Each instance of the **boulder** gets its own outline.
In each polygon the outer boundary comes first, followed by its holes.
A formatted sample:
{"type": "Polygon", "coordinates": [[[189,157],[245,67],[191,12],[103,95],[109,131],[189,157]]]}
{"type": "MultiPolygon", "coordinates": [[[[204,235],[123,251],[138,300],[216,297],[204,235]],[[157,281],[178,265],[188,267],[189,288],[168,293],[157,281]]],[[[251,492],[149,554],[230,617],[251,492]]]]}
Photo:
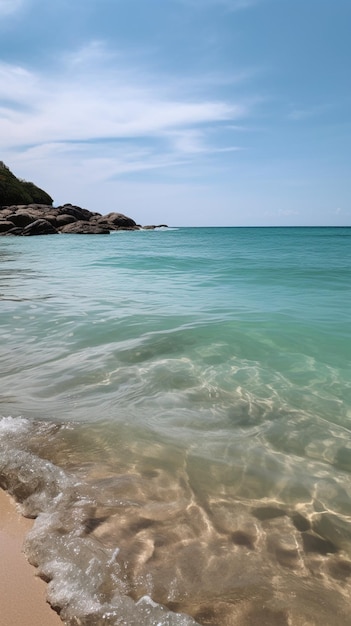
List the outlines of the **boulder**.
{"type": "Polygon", "coordinates": [[[144,230],[153,230],[157,228],[167,228],[169,227],[165,224],[162,224],[158,225],[146,225],[142,227],[140,227],[144,230]]]}
{"type": "Polygon", "coordinates": [[[38,214],[42,215],[46,213],[50,212],[54,210],[52,206],[50,205],[34,203],[30,203],[32,204],[24,205],[13,205],[7,208],[12,208],[14,213],[23,212],[33,214],[38,214]]]}
{"type": "Polygon", "coordinates": [[[49,214],[45,214],[45,217],[42,219],[44,219],[50,223],[50,224],[56,228],[57,228],[57,216],[51,213],[49,214]]]}
{"type": "Polygon", "coordinates": [[[8,231],[14,228],[14,226],[15,226],[13,222],[8,220],[0,220],[0,234],[6,233],[8,231]]]}
{"type": "Polygon", "coordinates": [[[11,236],[21,236],[23,233],[23,228],[16,226],[4,233],[0,233],[0,235],[11,236]]]}
{"type": "Polygon", "coordinates": [[[85,221],[89,221],[93,214],[88,210],[71,204],[66,204],[58,207],[59,214],[65,214],[73,216],[76,220],[85,221]]]}
{"type": "Polygon", "coordinates": [[[56,218],[56,220],[57,228],[61,229],[64,226],[68,224],[75,223],[73,222],[77,221],[75,217],[73,215],[65,214],[59,214],[56,218]]]}
{"type": "Polygon", "coordinates": [[[135,230],[139,229],[136,223],[133,219],[126,216],[124,214],[112,212],[97,219],[97,223],[107,225],[111,230],[124,229],[131,230],[135,230]]]}
{"type": "Polygon", "coordinates": [[[4,207],[0,207],[0,219],[3,219],[7,217],[13,213],[13,212],[10,208],[4,207]]]}
{"type": "Polygon", "coordinates": [[[48,204],[41,204],[36,201],[26,205],[24,204],[12,205],[0,207],[0,235],[11,231],[10,234],[27,236],[32,235],[63,233],[90,234],[107,234],[112,230],[127,230],[154,229],[158,226],[150,225],[143,227],[139,225],[131,218],[121,213],[113,212],[104,215],[70,204],[65,204],[58,207],[53,207],[48,204]]]}
{"type": "Polygon", "coordinates": [[[28,213],[23,211],[24,212],[13,213],[9,215],[7,219],[8,219],[13,222],[14,225],[20,227],[25,227],[31,223],[35,221],[36,217],[28,213]]]}
{"type": "Polygon", "coordinates": [[[23,236],[44,235],[53,234],[57,234],[58,232],[54,226],[44,219],[38,219],[26,226],[23,230],[23,236]]]}
{"type": "Polygon", "coordinates": [[[110,230],[102,225],[92,223],[88,221],[78,220],[71,224],[67,224],[60,229],[60,232],[64,234],[109,234],[110,230]]]}

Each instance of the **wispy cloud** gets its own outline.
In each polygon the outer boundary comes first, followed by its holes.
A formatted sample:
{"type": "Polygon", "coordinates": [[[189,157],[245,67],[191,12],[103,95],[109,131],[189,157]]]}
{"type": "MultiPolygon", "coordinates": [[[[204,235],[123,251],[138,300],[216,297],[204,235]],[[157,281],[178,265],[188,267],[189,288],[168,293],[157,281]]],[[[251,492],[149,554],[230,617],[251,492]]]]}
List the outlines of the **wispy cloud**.
{"type": "Polygon", "coordinates": [[[50,75],[19,66],[0,63],[0,133],[3,147],[10,151],[35,149],[37,155],[56,150],[58,145],[65,146],[66,153],[72,154],[72,150],[90,158],[89,144],[94,145],[94,155],[98,153],[99,142],[113,163],[111,174],[139,171],[141,167],[162,167],[197,156],[235,148],[223,144],[213,130],[225,123],[233,123],[249,115],[249,106],[239,101],[235,102],[204,95],[194,97],[190,91],[184,91],[179,84],[167,83],[166,79],[148,75],[144,70],[128,67],[126,59],[112,54],[97,42],[93,43],[62,60],[60,70],[53,79],[50,75]]]}

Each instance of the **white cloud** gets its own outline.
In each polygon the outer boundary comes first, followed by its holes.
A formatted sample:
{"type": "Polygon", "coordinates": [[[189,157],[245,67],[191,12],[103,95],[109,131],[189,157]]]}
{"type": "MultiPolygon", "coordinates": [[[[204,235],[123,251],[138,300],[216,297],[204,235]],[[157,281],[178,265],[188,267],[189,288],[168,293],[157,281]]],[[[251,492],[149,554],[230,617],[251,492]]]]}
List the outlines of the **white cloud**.
{"type": "MultiPolygon", "coordinates": [[[[157,199],[157,188],[162,180],[174,181],[168,187],[174,195],[181,179],[190,181],[201,180],[205,168],[212,175],[214,165],[222,152],[233,152],[239,148],[231,145],[232,132],[228,133],[227,126],[236,124],[250,115],[253,104],[218,97],[217,85],[212,84],[211,78],[197,82],[194,88],[188,78],[184,81],[170,77],[150,74],[143,68],[132,66],[126,57],[113,54],[97,41],[57,61],[55,71],[45,72],[0,62],[0,116],[1,158],[17,176],[34,182],[49,192],[56,204],[71,202],[102,212],[112,210],[115,198],[120,198],[123,189],[134,197],[125,207],[118,205],[119,210],[125,211],[141,222],[146,219],[139,213],[136,188],[140,188],[140,181],[149,181],[152,189],[152,213],[161,201],[157,199]],[[135,185],[136,173],[139,183],[135,185]]],[[[157,221],[158,217],[152,217],[150,208],[148,220],[157,221]]]]}
{"type": "Polygon", "coordinates": [[[164,78],[147,76],[144,72],[126,66],[126,60],[111,56],[97,42],[65,60],[55,77],[12,65],[0,63],[0,134],[4,148],[15,150],[25,146],[61,145],[75,142],[80,145],[79,151],[85,141],[85,152],[89,154],[88,143],[110,140],[123,141],[123,153],[128,172],[134,161],[136,169],[140,167],[139,158],[149,157],[154,165],[162,166],[162,158],[166,162],[177,162],[181,157],[188,158],[190,154],[211,152],[223,148],[216,144],[213,128],[218,124],[236,121],[246,116],[249,110],[245,104],[206,97],[193,97],[189,92],[179,97],[183,90],[180,85],[167,84],[164,78]],[[128,141],[132,148],[127,150],[128,141]]]}
{"type": "MultiPolygon", "coordinates": [[[[59,141],[77,141],[104,138],[119,138],[154,137],[167,130],[195,125],[223,121],[241,116],[241,108],[217,101],[197,102],[189,102],[170,99],[166,100],[132,87],[114,85],[108,90],[95,89],[88,85],[67,83],[45,86],[33,76],[31,81],[24,77],[31,86],[26,99],[15,101],[23,107],[36,107],[23,110],[4,106],[1,110],[0,131],[3,143],[14,146],[32,143],[59,141]]],[[[13,90],[0,88],[3,98],[14,100],[14,94],[23,91],[23,84],[17,84],[13,90]]]]}

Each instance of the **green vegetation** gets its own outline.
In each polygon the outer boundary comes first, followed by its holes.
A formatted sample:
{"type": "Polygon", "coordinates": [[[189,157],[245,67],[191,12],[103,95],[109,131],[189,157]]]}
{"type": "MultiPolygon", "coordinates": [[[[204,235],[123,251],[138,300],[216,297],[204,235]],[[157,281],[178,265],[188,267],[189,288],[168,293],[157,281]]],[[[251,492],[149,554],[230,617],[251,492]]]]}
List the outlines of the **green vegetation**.
{"type": "Polygon", "coordinates": [[[0,161],[0,206],[37,203],[40,204],[52,205],[53,200],[46,192],[39,188],[31,182],[22,181],[16,177],[2,161],[0,161]]]}

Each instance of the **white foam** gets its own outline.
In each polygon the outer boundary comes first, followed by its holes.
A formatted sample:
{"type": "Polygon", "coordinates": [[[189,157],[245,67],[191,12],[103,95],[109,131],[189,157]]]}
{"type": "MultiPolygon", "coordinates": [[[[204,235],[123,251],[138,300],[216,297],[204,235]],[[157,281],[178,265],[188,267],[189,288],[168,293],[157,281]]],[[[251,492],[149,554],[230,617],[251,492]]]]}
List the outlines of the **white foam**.
{"type": "Polygon", "coordinates": [[[5,435],[9,433],[22,432],[29,429],[30,424],[29,420],[21,417],[17,417],[15,418],[11,416],[3,417],[0,420],[0,435],[5,435]]]}

